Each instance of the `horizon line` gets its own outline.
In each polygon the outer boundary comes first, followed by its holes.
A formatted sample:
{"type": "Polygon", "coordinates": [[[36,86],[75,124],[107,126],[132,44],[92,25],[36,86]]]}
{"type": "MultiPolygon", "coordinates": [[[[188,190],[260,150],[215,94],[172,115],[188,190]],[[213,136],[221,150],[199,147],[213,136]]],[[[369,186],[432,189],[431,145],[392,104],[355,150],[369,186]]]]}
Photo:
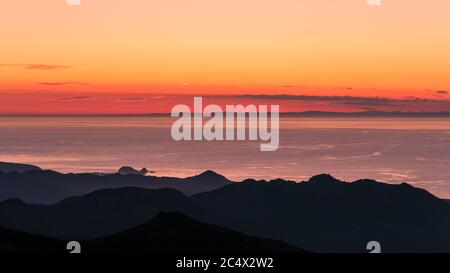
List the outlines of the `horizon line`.
{"type": "MultiPolygon", "coordinates": [[[[408,111],[371,111],[349,112],[318,111],[290,112],[279,112],[280,116],[320,116],[322,117],[331,116],[381,116],[420,117],[450,117],[450,110],[448,111],[428,112],[408,111]]],[[[148,117],[170,117],[170,111],[165,113],[0,113],[0,117],[148,117]]],[[[195,112],[190,114],[196,114],[195,112]]],[[[224,112],[225,114],[229,112],[224,112]]]]}

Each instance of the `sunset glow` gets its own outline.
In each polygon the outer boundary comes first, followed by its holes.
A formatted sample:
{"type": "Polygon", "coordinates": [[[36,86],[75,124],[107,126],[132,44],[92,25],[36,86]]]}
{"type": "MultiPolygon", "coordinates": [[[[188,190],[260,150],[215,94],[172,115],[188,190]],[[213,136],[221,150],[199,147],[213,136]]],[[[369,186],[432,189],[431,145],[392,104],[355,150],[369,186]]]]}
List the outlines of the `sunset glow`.
{"type": "MultiPolygon", "coordinates": [[[[191,95],[234,96],[229,98],[216,98],[222,103],[236,100],[236,96],[251,94],[277,95],[342,96],[373,98],[388,98],[400,102],[395,104],[377,103],[341,104],[331,99],[278,101],[282,111],[364,111],[369,110],[392,111],[449,111],[450,69],[449,0],[418,1],[385,0],[381,7],[372,7],[362,0],[331,1],[321,0],[245,0],[195,0],[144,0],[126,1],[84,0],[80,6],[68,6],[64,0],[35,1],[16,0],[0,2],[0,113],[32,114],[37,113],[156,113],[167,112],[178,102],[191,100],[191,95]],[[429,100],[419,102],[416,98],[429,100]]],[[[242,103],[256,98],[241,98],[242,103]]]]}

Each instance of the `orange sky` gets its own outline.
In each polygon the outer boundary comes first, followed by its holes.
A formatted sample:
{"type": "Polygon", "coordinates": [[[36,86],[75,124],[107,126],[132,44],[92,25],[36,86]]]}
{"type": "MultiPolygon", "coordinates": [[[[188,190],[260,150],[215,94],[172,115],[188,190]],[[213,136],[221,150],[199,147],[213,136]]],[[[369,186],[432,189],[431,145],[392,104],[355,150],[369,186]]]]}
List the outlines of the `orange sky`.
{"type": "MultiPolygon", "coordinates": [[[[398,99],[424,98],[447,101],[450,88],[450,0],[384,0],[381,7],[369,7],[365,0],[135,0],[82,0],[82,6],[69,7],[64,0],[50,0],[40,1],[16,0],[0,2],[0,113],[142,113],[168,111],[172,106],[169,99],[163,103],[156,100],[159,94],[181,95],[190,94],[216,95],[225,94],[280,94],[325,96],[386,97],[398,99]]],[[[333,104],[323,108],[323,101],[298,101],[287,110],[360,110],[365,108],[342,109],[333,104]]],[[[450,110],[445,102],[438,110],[450,110]]],[[[423,110],[436,110],[435,106],[424,106],[423,110]]],[[[384,110],[396,110],[404,108],[392,107],[384,110]]]]}

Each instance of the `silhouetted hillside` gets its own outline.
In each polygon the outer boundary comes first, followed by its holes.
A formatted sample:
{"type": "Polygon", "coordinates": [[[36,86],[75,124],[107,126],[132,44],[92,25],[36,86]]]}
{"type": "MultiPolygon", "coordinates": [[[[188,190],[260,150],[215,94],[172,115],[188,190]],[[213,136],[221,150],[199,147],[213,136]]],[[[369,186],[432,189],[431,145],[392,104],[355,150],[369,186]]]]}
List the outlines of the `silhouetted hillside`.
{"type": "MultiPolygon", "coordinates": [[[[222,253],[227,255],[245,253],[257,254],[298,253],[302,253],[302,250],[279,241],[248,236],[238,232],[200,222],[179,213],[160,213],[150,221],[126,231],[92,240],[80,240],[82,254],[143,254],[147,253],[162,254],[190,254],[194,253],[213,254],[222,253]]],[[[0,253],[22,253],[61,254],[70,252],[66,248],[68,240],[61,240],[0,228],[0,253]]]]}
{"type": "Polygon", "coordinates": [[[16,163],[0,162],[0,172],[8,173],[12,172],[23,173],[21,172],[32,171],[39,171],[41,170],[39,167],[32,165],[16,163]]]}
{"type": "Polygon", "coordinates": [[[64,253],[65,249],[65,244],[61,241],[54,239],[25,233],[3,228],[0,228],[0,253],[64,253]]]}
{"type": "Polygon", "coordinates": [[[193,202],[183,194],[173,189],[156,189],[158,190],[133,188],[128,188],[100,190],[81,197],[72,197],[54,205],[30,205],[16,199],[0,202],[0,226],[31,233],[70,239],[90,238],[119,232],[144,223],[161,211],[166,212],[177,211],[198,219],[204,219],[210,221],[214,221],[214,216],[200,206],[193,202]]]}
{"type": "MultiPolygon", "coordinates": [[[[367,252],[366,245],[368,241],[380,241],[383,252],[450,252],[450,203],[436,197],[424,190],[413,187],[405,183],[398,185],[385,184],[372,180],[360,180],[350,183],[340,181],[329,175],[314,176],[307,182],[298,183],[279,179],[268,182],[264,181],[246,180],[240,183],[230,183],[223,177],[211,171],[186,179],[146,177],[138,175],[110,175],[106,176],[84,175],[66,175],[45,171],[35,172],[0,174],[1,178],[15,178],[19,180],[0,180],[2,184],[8,181],[21,181],[22,189],[27,188],[32,195],[33,190],[39,194],[41,189],[38,185],[48,189],[56,189],[58,178],[62,179],[62,187],[78,183],[78,190],[82,187],[90,188],[111,185],[148,183],[154,185],[151,181],[167,181],[159,184],[187,185],[194,184],[200,188],[209,188],[219,184],[226,184],[220,188],[188,197],[176,190],[164,189],[155,190],[130,187],[97,191],[84,196],[69,198],[55,205],[29,205],[17,199],[0,202],[0,225],[21,231],[69,239],[90,238],[120,232],[143,224],[160,212],[179,212],[206,223],[218,225],[259,237],[280,240],[313,252],[367,252]],[[52,186],[46,187],[47,182],[52,186]]],[[[15,196],[11,192],[5,194],[15,196]]]]}
{"type": "Polygon", "coordinates": [[[201,192],[213,190],[226,185],[232,182],[224,177],[211,171],[192,177],[185,178],[157,177],[152,176],[111,174],[107,175],[83,174],[63,174],[52,171],[30,171],[22,173],[6,173],[0,172],[0,200],[4,200],[14,198],[20,199],[28,203],[43,204],[50,204],[58,202],[65,198],[75,196],[84,195],[96,190],[108,188],[136,187],[149,189],[166,188],[171,188],[176,189],[186,194],[193,194],[201,192]]]}
{"type": "Polygon", "coordinates": [[[150,172],[145,168],[140,169],[142,170],[137,170],[131,167],[127,166],[123,166],[116,172],[123,175],[145,175],[150,172]]]}
{"type": "Polygon", "coordinates": [[[230,228],[261,237],[278,239],[311,251],[324,252],[366,252],[366,243],[370,241],[379,241],[386,252],[450,252],[450,204],[436,197],[424,190],[415,188],[407,184],[395,185],[385,184],[370,180],[361,180],[350,183],[342,182],[328,175],[320,175],[312,178],[307,182],[299,183],[287,182],[280,180],[269,182],[248,181],[234,184],[209,192],[197,194],[191,199],[218,213],[232,219],[233,223],[230,228]]]}
{"type": "Polygon", "coordinates": [[[278,241],[247,236],[241,233],[216,226],[202,223],[179,213],[160,213],[156,217],[145,224],[121,233],[116,234],[87,242],[84,250],[88,253],[181,253],[185,254],[194,253],[204,253],[211,254],[224,253],[228,254],[249,253],[253,254],[264,253],[299,253],[304,252],[299,249],[278,241]]]}

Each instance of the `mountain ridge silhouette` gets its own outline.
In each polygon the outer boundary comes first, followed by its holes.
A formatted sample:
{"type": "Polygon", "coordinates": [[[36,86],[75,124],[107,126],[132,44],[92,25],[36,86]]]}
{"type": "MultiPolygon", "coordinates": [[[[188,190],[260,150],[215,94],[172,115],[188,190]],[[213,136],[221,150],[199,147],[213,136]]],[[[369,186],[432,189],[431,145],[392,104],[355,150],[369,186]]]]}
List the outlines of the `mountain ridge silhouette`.
{"type": "MultiPolygon", "coordinates": [[[[180,212],[196,220],[244,233],[246,235],[283,241],[300,248],[315,252],[366,252],[366,243],[370,241],[380,241],[385,252],[450,252],[450,203],[433,195],[427,191],[405,183],[399,184],[388,184],[369,179],[360,179],[353,182],[340,181],[327,173],[311,177],[308,181],[298,182],[280,179],[275,179],[271,181],[248,179],[238,183],[227,183],[223,186],[207,191],[190,195],[183,194],[175,189],[145,189],[137,187],[127,187],[101,190],[75,197],[68,198],[56,204],[50,205],[31,205],[16,198],[0,202],[0,226],[33,233],[63,238],[95,238],[123,231],[143,224],[160,212],[180,212]]],[[[211,170],[199,175],[184,179],[184,184],[197,183],[207,185],[213,180],[227,179],[211,170]]],[[[28,176],[30,172],[25,172],[14,176],[28,176]]],[[[130,180],[138,176],[127,175],[130,180]]],[[[79,179],[85,176],[68,176],[79,179]]]]}
{"type": "Polygon", "coordinates": [[[200,222],[177,212],[160,212],[151,220],[141,225],[123,232],[118,233],[88,241],[85,248],[87,252],[110,253],[178,253],[191,253],[216,254],[221,253],[229,255],[232,254],[253,254],[269,253],[273,254],[278,253],[301,253],[305,251],[282,242],[269,239],[264,239],[246,235],[242,233],[234,231],[221,227],[200,222]]]}
{"type": "Polygon", "coordinates": [[[16,172],[0,172],[0,201],[13,198],[18,198],[28,203],[41,204],[54,204],[66,198],[74,196],[84,195],[97,190],[108,188],[137,187],[150,189],[167,188],[172,188],[187,194],[192,194],[207,191],[221,187],[233,182],[225,177],[217,174],[211,171],[194,176],[185,178],[146,176],[138,174],[107,174],[99,175],[91,173],[70,174],[64,174],[49,170],[33,170],[20,173],[16,172]]]}
{"type": "Polygon", "coordinates": [[[0,162],[0,172],[8,173],[12,172],[23,173],[21,172],[32,171],[41,171],[43,170],[39,167],[34,165],[28,164],[15,163],[7,162],[0,162]]]}
{"type": "MultiPolygon", "coordinates": [[[[248,236],[239,232],[201,222],[177,212],[160,212],[153,218],[143,224],[118,233],[92,240],[79,240],[83,254],[144,254],[148,253],[163,254],[172,254],[176,253],[189,254],[198,253],[209,254],[258,254],[303,253],[304,251],[300,249],[279,241],[248,236]]],[[[0,227],[0,253],[60,254],[69,253],[66,247],[68,240],[64,240],[21,232],[0,227]]]]}
{"type": "Polygon", "coordinates": [[[362,179],[351,183],[338,180],[329,175],[313,176],[309,181],[298,183],[282,182],[274,183],[248,180],[242,183],[236,183],[208,192],[192,195],[192,199],[210,210],[233,219],[233,223],[229,228],[253,235],[281,240],[314,252],[365,252],[365,242],[374,241],[384,242],[384,249],[389,252],[450,252],[450,204],[426,191],[404,183],[398,185],[382,183],[367,179],[362,179]]]}
{"type": "Polygon", "coordinates": [[[37,205],[24,203],[18,199],[12,199],[0,202],[0,226],[34,234],[63,238],[72,238],[83,239],[97,237],[115,233],[143,223],[160,212],[168,212],[173,211],[180,212],[196,219],[203,220],[207,219],[212,222],[220,222],[218,216],[189,199],[186,195],[176,190],[167,188],[159,189],[146,189],[130,187],[115,189],[102,189],[83,196],[71,197],[52,205],[37,205]]]}

